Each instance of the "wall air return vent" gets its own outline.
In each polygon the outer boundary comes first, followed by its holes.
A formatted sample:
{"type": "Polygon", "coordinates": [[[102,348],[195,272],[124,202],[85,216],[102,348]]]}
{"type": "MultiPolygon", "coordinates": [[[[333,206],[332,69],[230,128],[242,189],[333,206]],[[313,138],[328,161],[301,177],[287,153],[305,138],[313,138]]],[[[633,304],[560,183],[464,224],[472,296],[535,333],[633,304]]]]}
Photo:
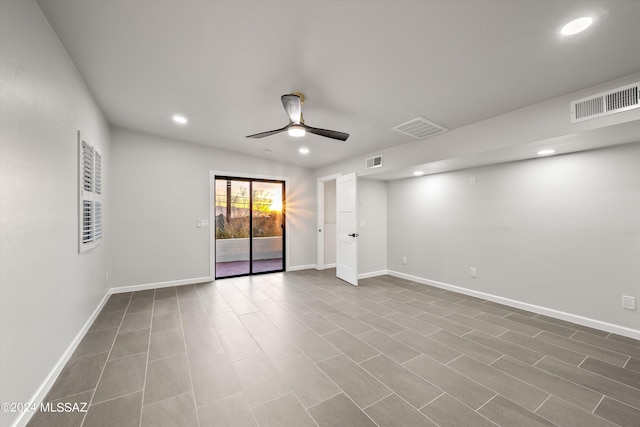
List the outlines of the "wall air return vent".
{"type": "Polygon", "coordinates": [[[577,100],[571,103],[571,123],[579,122],[609,115],[633,109],[640,107],[640,82],[577,100]]]}
{"type": "Polygon", "coordinates": [[[377,156],[366,159],[366,169],[369,169],[382,167],[382,156],[377,156]]]}
{"type": "Polygon", "coordinates": [[[447,131],[447,129],[421,117],[417,117],[406,122],[393,127],[392,129],[399,132],[417,139],[424,139],[447,131]]]}

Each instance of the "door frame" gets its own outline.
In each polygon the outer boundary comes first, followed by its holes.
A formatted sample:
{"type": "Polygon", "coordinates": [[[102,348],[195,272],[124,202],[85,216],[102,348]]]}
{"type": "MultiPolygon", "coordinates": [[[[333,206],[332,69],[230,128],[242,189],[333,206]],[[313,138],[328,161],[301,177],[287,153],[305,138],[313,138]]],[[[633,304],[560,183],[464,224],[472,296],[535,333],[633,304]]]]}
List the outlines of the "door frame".
{"type": "Polygon", "coordinates": [[[317,178],[317,229],[318,230],[317,237],[317,246],[316,269],[321,270],[325,269],[324,255],[325,251],[324,216],[324,186],[326,182],[335,180],[342,175],[340,173],[317,178]]]}
{"type": "MultiPolygon", "coordinates": [[[[257,180],[276,181],[284,182],[285,192],[284,191],[285,206],[285,210],[287,205],[287,190],[289,187],[289,177],[265,175],[250,173],[232,172],[226,171],[210,170],[209,179],[209,272],[211,279],[215,280],[216,275],[215,270],[216,249],[215,228],[215,182],[216,176],[249,180],[253,179],[257,180]]],[[[284,271],[289,271],[290,263],[290,258],[289,254],[290,248],[290,235],[287,231],[289,228],[289,216],[285,211],[284,218],[285,223],[284,244],[284,254],[285,260],[284,271]]]]}

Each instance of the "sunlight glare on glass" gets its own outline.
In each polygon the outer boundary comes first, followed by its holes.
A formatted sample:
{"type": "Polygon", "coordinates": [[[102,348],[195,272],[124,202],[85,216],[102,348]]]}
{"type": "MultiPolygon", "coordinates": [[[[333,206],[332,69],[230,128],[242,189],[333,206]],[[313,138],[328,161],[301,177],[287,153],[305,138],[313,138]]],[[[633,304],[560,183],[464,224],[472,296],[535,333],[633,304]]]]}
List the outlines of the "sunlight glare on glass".
{"type": "Polygon", "coordinates": [[[271,203],[269,207],[270,212],[271,211],[280,212],[282,211],[282,200],[277,198],[274,198],[271,203]]]}

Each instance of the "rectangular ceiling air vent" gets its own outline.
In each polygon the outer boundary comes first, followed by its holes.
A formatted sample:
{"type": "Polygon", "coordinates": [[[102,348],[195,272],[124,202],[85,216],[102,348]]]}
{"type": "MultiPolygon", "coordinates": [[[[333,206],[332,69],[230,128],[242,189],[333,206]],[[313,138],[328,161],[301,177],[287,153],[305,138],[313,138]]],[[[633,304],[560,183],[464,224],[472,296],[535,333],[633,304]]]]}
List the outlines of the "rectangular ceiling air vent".
{"type": "Polygon", "coordinates": [[[428,120],[422,117],[417,117],[406,122],[393,127],[391,129],[410,136],[417,139],[424,139],[447,131],[447,129],[428,120]]]}
{"type": "Polygon", "coordinates": [[[571,102],[571,123],[579,122],[609,115],[633,109],[640,107],[640,82],[577,100],[571,102]]]}
{"type": "Polygon", "coordinates": [[[375,168],[382,167],[382,156],[380,155],[381,156],[377,156],[366,159],[366,169],[370,169],[375,168]]]}

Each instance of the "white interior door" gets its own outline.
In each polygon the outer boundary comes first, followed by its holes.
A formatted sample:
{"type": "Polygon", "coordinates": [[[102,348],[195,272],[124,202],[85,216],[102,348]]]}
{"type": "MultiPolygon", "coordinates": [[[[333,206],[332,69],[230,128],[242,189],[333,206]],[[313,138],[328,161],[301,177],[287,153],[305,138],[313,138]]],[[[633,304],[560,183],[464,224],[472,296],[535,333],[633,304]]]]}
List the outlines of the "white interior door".
{"type": "Polygon", "coordinates": [[[355,286],[358,286],[357,269],[358,260],[357,239],[357,214],[356,210],[357,202],[357,178],[355,172],[338,177],[336,181],[336,204],[337,214],[336,218],[337,228],[337,257],[336,261],[337,271],[337,277],[355,286]]]}

